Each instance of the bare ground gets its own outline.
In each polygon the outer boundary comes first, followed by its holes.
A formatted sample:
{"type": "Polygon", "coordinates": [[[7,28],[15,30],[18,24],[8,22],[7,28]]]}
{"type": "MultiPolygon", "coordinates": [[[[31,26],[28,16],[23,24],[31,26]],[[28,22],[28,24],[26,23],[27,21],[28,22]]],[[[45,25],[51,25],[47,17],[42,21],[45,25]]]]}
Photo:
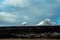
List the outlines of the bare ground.
{"type": "Polygon", "coordinates": [[[27,39],[15,38],[16,39],[12,38],[8,38],[10,39],[0,39],[1,40],[60,40],[60,39],[51,39],[41,38],[31,39],[27,39]]]}

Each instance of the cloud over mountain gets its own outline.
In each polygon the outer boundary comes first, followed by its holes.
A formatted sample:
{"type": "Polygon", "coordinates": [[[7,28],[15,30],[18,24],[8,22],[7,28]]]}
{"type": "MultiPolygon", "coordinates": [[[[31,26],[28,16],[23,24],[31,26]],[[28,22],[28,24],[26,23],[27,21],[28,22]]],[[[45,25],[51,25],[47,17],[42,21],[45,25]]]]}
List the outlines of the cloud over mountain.
{"type": "Polygon", "coordinates": [[[57,20],[60,20],[60,19],[57,19],[59,17],[60,18],[60,0],[5,0],[1,2],[1,4],[0,4],[0,12],[2,12],[2,13],[0,13],[1,15],[0,16],[1,16],[0,18],[1,18],[0,20],[6,20],[6,21],[10,21],[11,20],[12,23],[13,23],[17,20],[21,23],[25,21],[28,21],[29,23],[31,23],[31,24],[35,24],[46,18],[48,18],[55,21],[55,18],[57,23],[57,20]],[[19,17],[16,17],[16,15],[19,17]],[[5,16],[2,18],[2,16],[5,16]],[[16,14],[14,15],[14,14],[16,14]],[[18,18],[16,19],[16,18],[18,18]],[[4,15],[3,15],[4,14],[4,15]],[[1,15],[2,15],[2,16],[1,15]],[[8,16],[7,15],[8,15],[8,16]]]}

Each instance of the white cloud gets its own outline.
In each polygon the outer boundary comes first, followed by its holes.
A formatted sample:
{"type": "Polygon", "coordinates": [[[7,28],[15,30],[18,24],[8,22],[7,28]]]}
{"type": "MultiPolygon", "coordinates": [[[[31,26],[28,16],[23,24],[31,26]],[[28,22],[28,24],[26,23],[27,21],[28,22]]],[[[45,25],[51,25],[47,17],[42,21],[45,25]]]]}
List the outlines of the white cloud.
{"type": "Polygon", "coordinates": [[[16,22],[18,17],[16,15],[9,13],[4,12],[0,12],[0,20],[8,22],[16,22]]]}
{"type": "MultiPolygon", "coordinates": [[[[33,13],[35,14],[36,13],[36,14],[44,15],[45,14],[46,16],[51,16],[51,15],[54,16],[52,15],[52,11],[51,10],[54,9],[55,7],[59,5],[59,2],[55,0],[53,1],[56,1],[56,3],[53,2],[52,4],[51,3],[48,3],[43,0],[38,3],[37,3],[39,0],[38,1],[36,0],[35,1],[37,1],[36,3],[34,4],[34,2],[33,3],[28,1],[28,0],[5,0],[4,2],[1,3],[5,5],[17,6],[17,7],[24,7],[24,6],[28,6],[27,8],[29,8],[29,9],[27,9],[28,12],[33,13]],[[42,2],[40,3],[40,2],[42,2]],[[33,4],[34,4],[34,5],[33,4]]],[[[14,9],[11,9],[14,10],[14,9]]],[[[20,12],[20,9],[19,12],[20,12]]],[[[32,1],[32,0],[31,0],[32,1]]],[[[34,0],[33,1],[34,1],[34,0]]],[[[17,10],[16,10],[17,11],[17,10]]]]}
{"type": "Polygon", "coordinates": [[[17,6],[20,7],[18,6],[23,7],[27,4],[28,4],[26,0],[6,0],[1,3],[4,5],[15,6],[17,6]]]}

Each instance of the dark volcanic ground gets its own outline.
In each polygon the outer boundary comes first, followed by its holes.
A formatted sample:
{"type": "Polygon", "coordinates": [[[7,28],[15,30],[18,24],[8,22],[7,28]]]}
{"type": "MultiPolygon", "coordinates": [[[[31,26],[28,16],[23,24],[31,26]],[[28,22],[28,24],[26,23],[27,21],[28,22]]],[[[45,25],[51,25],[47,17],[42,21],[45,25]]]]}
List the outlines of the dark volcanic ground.
{"type": "Polygon", "coordinates": [[[60,27],[54,26],[30,26],[32,27],[28,26],[10,26],[12,27],[8,26],[10,27],[0,27],[0,38],[28,38],[26,37],[31,38],[42,38],[43,37],[44,38],[46,37],[51,38],[55,38],[53,37],[58,38],[60,38],[60,27]]]}

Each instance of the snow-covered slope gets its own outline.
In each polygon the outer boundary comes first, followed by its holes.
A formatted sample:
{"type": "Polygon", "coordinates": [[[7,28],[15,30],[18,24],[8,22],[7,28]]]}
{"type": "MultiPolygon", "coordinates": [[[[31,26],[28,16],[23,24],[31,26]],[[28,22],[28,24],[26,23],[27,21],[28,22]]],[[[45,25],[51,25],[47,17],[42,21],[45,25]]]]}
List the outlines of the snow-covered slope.
{"type": "Polygon", "coordinates": [[[52,23],[50,19],[46,19],[37,24],[38,27],[40,25],[45,26],[49,26],[53,25],[53,21],[52,23]]]}
{"type": "Polygon", "coordinates": [[[27,26],[29,24],[27,22],[23,22],[22,25],[23,26],[27,26]]]}

